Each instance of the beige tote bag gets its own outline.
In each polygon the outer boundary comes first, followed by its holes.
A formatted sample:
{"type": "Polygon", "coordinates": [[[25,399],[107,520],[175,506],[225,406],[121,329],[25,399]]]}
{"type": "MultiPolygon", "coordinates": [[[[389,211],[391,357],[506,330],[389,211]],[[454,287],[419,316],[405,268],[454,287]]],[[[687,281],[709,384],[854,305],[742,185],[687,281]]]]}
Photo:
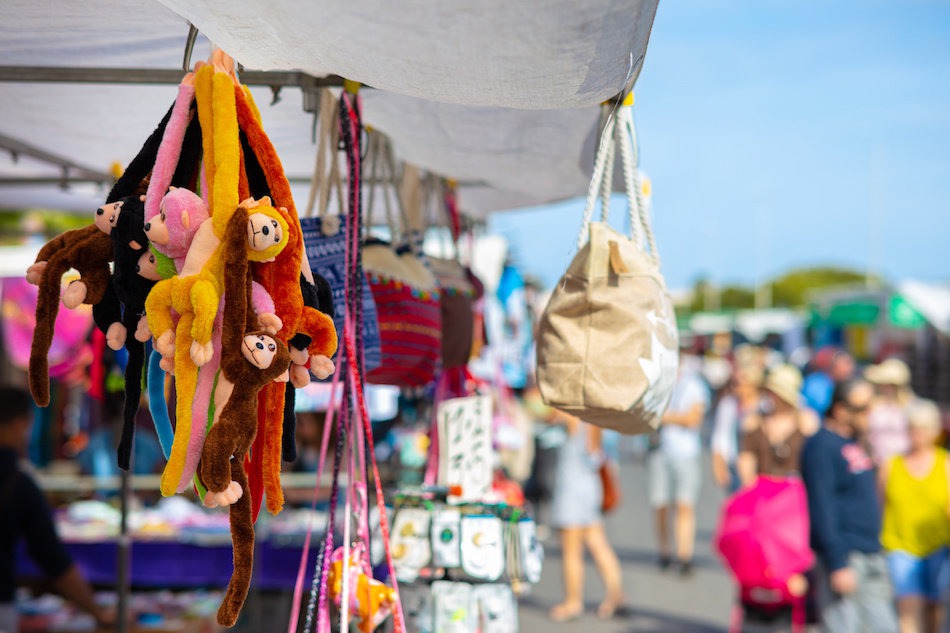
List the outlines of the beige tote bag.
{"type": "Polygon", "coordinates": [[[636,168],[633,121],[630,105],[623,104],[608,117],[597,156],[576,256],[560,281],[540,319],[537,346],[537,375],[540,391],[547,404],[596,425],[628,434],[644,433],[656,429],[669,402],[677,372],[678,342],[674,310],[659,269],[659,259],[636,168]],[[621,155],[630,216],[631,236],[622,235],[607,225],[614,157],[618,147],[621,155]],[[590,222],[599,191],[601,200],[601,222],[590,222]]]}

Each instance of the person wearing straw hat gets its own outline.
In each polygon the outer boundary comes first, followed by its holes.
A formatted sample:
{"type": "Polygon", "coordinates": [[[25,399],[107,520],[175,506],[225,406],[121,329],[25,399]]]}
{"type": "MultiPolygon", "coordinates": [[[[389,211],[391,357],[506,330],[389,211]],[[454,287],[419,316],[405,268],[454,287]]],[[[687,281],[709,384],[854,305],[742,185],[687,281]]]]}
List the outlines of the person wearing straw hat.
{"type": "Polygon", "coordinates": [[[934,445],[942,429],[939,408],[930,400],[917,400],[908,407],[909,449],[905,454],[892,457],[880,467],[879,480],[884,506],[881,542],[887,553],[887,563],[896,599],[901,633],[936,633],[941,630],[943,616],[941,599],[950,584],[949,552],[950,536],[950,459],[946,450],[934,445]]]}
{"type": "Polygon", "coordinates": [[[742,440],[742,446],[737,462],[737,466],[742,486],[752,485],[758,475],[781,476],[797,475],[799,471],[799,458],[807,437],[817,431],[819,424],[816,416],[809,410],[803,409],[801,391],[802,377],[798,369],[790,365],[779,365],[769,371],[762,385],[764,394],[759,412],[748,417],[745,423],[746,432],[742,440]]]}
{"type": "Polygon", "coordinates": [[[884,463],[891,457],[904,454],[909,446],[907,406],[914,395],[909,388],[911,376],[909,368],[901,359],[890,358],[877,365],[872,365],[865,370],[865,379],[875,387],[876,396],[869,413],[867,438],[873,458],[878,465],[884,463]]]}

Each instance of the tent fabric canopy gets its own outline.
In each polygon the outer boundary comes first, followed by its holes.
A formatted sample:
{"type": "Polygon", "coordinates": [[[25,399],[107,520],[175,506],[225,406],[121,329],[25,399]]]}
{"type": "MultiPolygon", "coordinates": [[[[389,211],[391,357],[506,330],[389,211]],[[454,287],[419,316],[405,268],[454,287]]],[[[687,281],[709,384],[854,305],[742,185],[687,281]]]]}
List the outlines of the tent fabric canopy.
{"type": "MultiPolygon", "coordinates": [[[[341,75],[376,88],[364,92],[365,122],[392,137],[398,157],[438,174],[462,181],[461,202],[465,211],[478,214],[583,195],[589,179],[600,103],[636,80],[644,58],[658,0],[484,0],[476,5],[422,1],[353,3],[342,0],[305,1],[219,0],[119,0],[45,1],[15,0],[7,3],[0,29],[0,57],[3,66],[56,66],[99,68],[180,68],[189,21],[202,33],[192,61],[208,56],[210,39],[247,68],[267,70],[300,70],[314,76],[341,75]]],[[[129,161],[175,97],[173,85],[123,85],[0,83],[0,132],[99,172],[108,172],[112,163],[129,161]]],[[[279,103],[269,107],[272,92],[258,87],[253,92],[263,112],[264,122],[290,177],[305,183],[313,168],[312,115],[303,111],[298,89],[284,88],[279,103]]],[[[0,208],[43,207],[88,210],[102,201],[102,188],[76,184],[64,193],[54,186],[0,186],[0,208]]],[[[0,152],[0,177],[59,177],[60,168],[0,152]]],[[[306,195],[306,183],[296,194],[306,195]]]]}

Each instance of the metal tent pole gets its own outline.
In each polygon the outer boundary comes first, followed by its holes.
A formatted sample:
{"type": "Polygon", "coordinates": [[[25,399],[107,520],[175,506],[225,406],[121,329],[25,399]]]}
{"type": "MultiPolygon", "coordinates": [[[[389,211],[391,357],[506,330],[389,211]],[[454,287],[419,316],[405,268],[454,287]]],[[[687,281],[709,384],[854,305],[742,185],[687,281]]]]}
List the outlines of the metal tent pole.
{"type": "Polygon", "coordinates": [[[131,554],[131,538],[128,531],[128,517],[131,498],[133,494],[131,483],[132,476],[131,472],[134,467],[134,449],[130,459],[129,471],[121,471],[120,506],[120,527],[117,545],[117,582],[116,589],[118,597],[117,608],[116,629],[118,633],[127,633],[129,629],[129,623],[128,616],[130,609],[131,576],[130,572],[131,554]]]}

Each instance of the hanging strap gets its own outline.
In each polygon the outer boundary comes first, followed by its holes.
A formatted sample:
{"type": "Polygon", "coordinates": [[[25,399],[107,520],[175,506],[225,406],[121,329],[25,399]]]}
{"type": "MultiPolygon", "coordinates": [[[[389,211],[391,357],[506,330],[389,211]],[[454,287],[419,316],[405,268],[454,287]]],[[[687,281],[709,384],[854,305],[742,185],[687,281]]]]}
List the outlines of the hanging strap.
{"type": "MultiPolygon", "coordinates": [[[[394,622],[394,633],[405,633],[405,623],[394,562],[391,551],[389,526],[381,480],[374,451],[370,451],[370,460],[375,487],[377,505],[380,515],[380,528],[383,541],[385,554],[395,597],[394,622]]],[[[357,423],[362,422],[363,427],[370,444],[374,445],[371,425],[367,411],[362,385],[353,363],[347,363],[347,369],[354,384],[354,393],[357,403],[356,413],[358,418],[357,423]]],[[[353,320],[348,318],[344,330],[349,332],[344,337],[347,354],[352,358],[356,355],[355,343],[352,335],[354,330],[353,320]]]]}
{"type": "Polygon", "coordinates": [[[337,101],[329,89],[322,89],[320,93],[318,128],[318,143],[316,161],[306,208],[305,217],[312,217],[315,208],[318,215],[322,218],[327,216],[331,190],[337,192],[338,212],[341,217],[344,215],[343,194],[338,155],[339,141],[339,111],[337,101]]]}
{"type": "MultiPolygon", "coordinates": [[[[358,96],[355,109],[350,107],[349,96],[345,94],[341,101],[341,121],[349,135],[349,144],[353,150],[350,155],[351,179],[351,210],[356,216],[350,224],[347,253],[351,275],[347,275],[348,286],[347,291],[348,300],[344,316],[344,355],[347,360],[345,367],[352,393],[356,401],[356,425],[361,423],[369,446],[374,446],[372,430],[365,402],[362,375],[362,366],[361,332],[356,325],[362,322],[360,311],[362,305],[358,291],[361,273],[359,240],[360,232],[359,222],[360,200],[359,177],[360,172],[359,135],[360,124],[358,96]],[[343,112],[348,113],[344,119],[343,112]]],[[[394,633],[405,633],[405,624],[390,544],[390,534],[380,476],[374,451],[370,450],[369,455],[375,487],[377,505],[380,516],[380,528],[395,598],[394,621],[394,633]]]]}
{"type": "Polygon", "coordinates": [[[336,397],[340,382],[339,378],[340,373],[336,372],[331,383],[331,401],[326,414],[325,419],[314,488],[310,506],[310,513],[308,517],[304,543],[299,565],[294,589],[287,633],[296,633],[303,588],[306,574],[306,565],[308,558],[313,528],[313,516],[315,512],[325,465],[325,461],[328,449],[331,428],[339,410],[339,402],[336,397]]]}
{"type": "Polygon", "coordinates": [[[610,195],[612,191],[613,171],[618,145],[622,164],[629,216],[631,236],[658,269],[660,261],[650,218],[643,195],[638,169],[638,148],[632,112],[632,98],[628,97],[622,104],[604,104],[606,115],[595,160],[594,171],[588,190],[581,229],[577,243],[579,250],[587,242],[594,209],[599,198],[601,205],[601,221],[606,222],[609,218],[610,195]]]}
{"type": "MultiPolygon", "coordinates": [[[[578,249],[582,249],[588,238],[589,229],[597,199],[612,152],[610,148],[615,141],[616,116],[608,116],[601,133],[600,141],[595,159],[593,175],[589,187],[584,210],[582,225],[577,242],[578,249]]],[[[612,168],[612,164],[608,166],[612,168]]]]}
{"type": "Polygon", "coordinates": [[[642,184],[640,180],[638,167],[639,161],[639,150],[632,107],[624,105],[618,110],[618,136],[623,136],[617,140],[620,144],[624,175],[627,192],[631,226],[635,233],[639,228],[639,238],[642,248],[644,238],[655,267],[660,268],[660,256],[656,245],[650,215],[643,196],[642,184]]]}

